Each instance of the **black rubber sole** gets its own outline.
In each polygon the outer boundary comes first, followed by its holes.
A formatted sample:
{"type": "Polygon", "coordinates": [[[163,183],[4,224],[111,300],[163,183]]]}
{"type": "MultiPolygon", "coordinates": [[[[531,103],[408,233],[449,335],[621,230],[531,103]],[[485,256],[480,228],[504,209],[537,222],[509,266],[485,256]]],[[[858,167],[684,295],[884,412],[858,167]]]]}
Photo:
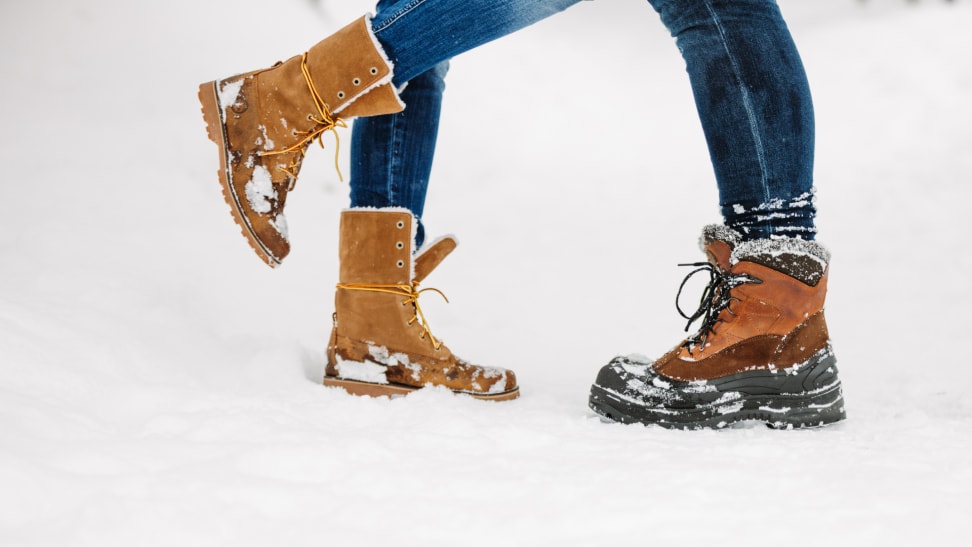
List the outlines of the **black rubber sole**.
{"type": "Polygon", "coordinates": [[[793,373],[761,371],[743,373],[707,382],[672,382],[665,393],[673,396],[665,401],[644,397],[616,386],[603,386],[596,383],[592,386],[589,402],[590,408],[607,420],[629,424],[638,423],[676,429],[720,429],[744,421],[762,422],[773,429],[798,429],[824,426],[846,419],[842,389],[837,375],[835,355],[827,348],[793,373]]]}

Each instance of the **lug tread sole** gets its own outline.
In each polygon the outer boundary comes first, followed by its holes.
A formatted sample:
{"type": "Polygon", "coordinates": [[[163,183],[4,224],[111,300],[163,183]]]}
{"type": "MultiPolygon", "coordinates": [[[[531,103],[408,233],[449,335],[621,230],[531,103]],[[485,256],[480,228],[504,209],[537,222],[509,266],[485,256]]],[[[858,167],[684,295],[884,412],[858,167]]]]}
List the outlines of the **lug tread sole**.
{"type": "Polygon", "coordinates": [[[797,394],[752,396],[705,409],[659,412],[645,407],[629,404],[596,385],[592,387],[589,405],[593,411],[607,420],[629,424],[657,425],[669,429],[722,429],[737,423],[748,421],[761,422],[774,429],[804,429],[824,426],[846,419],[841,387],[839,383],[831,388],[811,395],[797,394]],[[741,408],[731,408],[741,403],[741,408]]]}
{"type": "Polygon", "coordinates": [[[229,206],[232,218],[240,229],[242,235],[252,249],[262,261],[272,268],[277,267],[281,262],[268,252],[256,236],[241,210],[239,202],[233,190],[228,169],[225,135],[223,130],[222,111],[219,104],[216,92],[217,81],[200,84],[198,95],[209,139],[219,147],[220,155],[220,167],[218,171],[218,176],[225,202],[229,206]]]}

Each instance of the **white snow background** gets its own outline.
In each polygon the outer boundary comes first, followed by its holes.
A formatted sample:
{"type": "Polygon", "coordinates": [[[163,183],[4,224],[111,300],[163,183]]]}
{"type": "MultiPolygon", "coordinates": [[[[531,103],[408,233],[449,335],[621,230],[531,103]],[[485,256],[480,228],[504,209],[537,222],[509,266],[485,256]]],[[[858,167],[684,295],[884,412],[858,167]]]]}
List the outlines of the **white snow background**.
{"type": "MultiPolygon", "coordinates": [[[[197,84],[287,59],[372,7],[369,0],[332,2],[42,0],[0,3],[0,164],[4,169],[0,242],[0,546],[273,545],[794,545],[953,545],[967,543],[972,484],[972,365],[966,351],[970,303],[969,203],[972,198],[972,3],[790,0],[783,4],[810,75],[818,116],[819,239],[833,251],[828,315],[845,390],[849,420],[821,431],[775,431],[753,426],[722,431],[686,432],[603,423],[586,408],[587,390],[598,368],[618,353],[661,354],[685,336],[673,302],[686,262],[701,258],[696,242],[701,226],[718,220],[715,186],[681,58],[653,10],[643,0],[588,1],[548,21],[458,58],[453,64],[426,219],[430,234],[456,233],[462,245],[427,282],[452,300],[422,299],[434,332],[466,359],[517,370],[523,397],[511,403],[485,403],[431,389],[397,400],[357,398],[320,386],[337,269],[336,228],[348,191],[334,173],[332,151],[313,148],[287,209],[295,251],[277,272],[262,265],[242,240],[217,187],[217,148],[207,140],[196,96],[197,84]]],[[[349,131],[342,134],[342,164],[346,171],[349,131]]]]}

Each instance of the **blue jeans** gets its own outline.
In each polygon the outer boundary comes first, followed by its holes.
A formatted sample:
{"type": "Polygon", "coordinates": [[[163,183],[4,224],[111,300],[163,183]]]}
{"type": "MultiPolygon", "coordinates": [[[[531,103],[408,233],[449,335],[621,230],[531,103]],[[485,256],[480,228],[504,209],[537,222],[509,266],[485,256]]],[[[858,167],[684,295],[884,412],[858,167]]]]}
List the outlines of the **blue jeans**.
{"type": "Polygon", "coordinates": [[[440,111],[449,59],[473,48],[526,27],[574,5],[577,0],[379,0],[372,26],[377,38],[394,64],[394,84],[399,87],[408,83],[401,96],[407,107],[399,114],[356,119],[352,128],[350,198],[352,207],[405,207],[416,215],[418,228],[415,248],[420,247],[424,239],[424,226],[421,222],[437,136],[440,111]]]}
{"type": "MultiPolygon", "coordinates": [[[[674,37],[685,60],[719,188],[720,204],[726,224],[741,232],[746,239],[786,235],[812,239],[815,233],[812,177],[814,120],[806,73],[775,0],[649,0],[674,37]]],[[[421,217],[431,168],[448,59],[564,10],[580,0],[380,0],[372,24],[376,35],[395,64],[395,84],[409,83],[402,95],[407,108],[399,114],[355,120],[352,139],[351,206],[400,206],[410,209],[420,219],[416,248],[424,238],[421,217]]]]}
{"type": "Polygon", "coordinates": [[[816,211],[813,201],[814,116],[809,86],[802,62],[775,0],[649,0],[676,41],[685,61],[718,184],[722,214],[727,225],[741,232],[746,239],[791,236],[813,239],[816,231],[814,221],[816,211]]]}

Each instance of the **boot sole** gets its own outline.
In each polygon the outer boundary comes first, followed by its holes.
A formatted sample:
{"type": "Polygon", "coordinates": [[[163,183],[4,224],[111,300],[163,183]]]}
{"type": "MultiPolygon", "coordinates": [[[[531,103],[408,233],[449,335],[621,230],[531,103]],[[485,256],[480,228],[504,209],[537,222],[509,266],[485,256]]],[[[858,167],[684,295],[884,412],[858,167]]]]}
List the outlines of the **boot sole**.
{"type": "Polygon", "coordinates": [[[273,256],[256,236],[242,209],[242,204],[232,184],[232,174],[229,169],[230,161],[226,144],[225,123],[223,116],[223,110],[218,102],[217,87],[218,82],[214,81],[199,85],[198,97],[202,107],[202,112],[207,128],[207,136],[220,148],[220,165],[218,176],[224,199],[229,207],[234,221],[241,228],[241,233],[258,257],[271,267],[275,268],[280,264],[280,260],[273,256]]]}
{"type": "MultiPolygon", "coordinates": [[[[405,396],[421,388],[397,384],[379,384],[346,379],[330,376],[326,376],[323,381],[323,386],[341,388],[351,395],[377,397],[388,397],[405,396]]],[[[508,401],[518,398],[520,394],[518,387],[511,390],[494,394],[486,394],[457,390],[452,391],[457,394],[467,395],[475,399],[493,401],[508,401]]]]}
{"type": "Polygon", "coordinates": [[[800,429],[824,426],[846,419],[841,383],[836,376],[836,362],[832,350],[828,347],[813,358],[795,375],[783,375],[762,371],[741,374],[710,381],[710,386],[716,388],[715,395],[736,394],[736,397],[719,398],[718,402],[701,404],[691,407],[668,407],[661,405],[649,405],[596,384],[592,386],[589,401],[590,408],[607,420],[629,424],[638,423],[674,429],[722,429],[743,421],[763,422],[772,429],[800,429]],[[784,389],[778,390],[781,380],[789,386],[804,384],[806,391],[784,389]],[[818,390],[810,388],[814,380],[825,375],[829,378],[818,390]]]}
{"type": "Polygon", "coordinates": [[[675,413],[666,413],[627,405],[607,391],[593,385],[589,407],[607,421],[629,424],[657,425],[670,429],[722,429],[737,423],[748,421],[762,422],[772,429],[803,429],[825,426],[846,419],[841,389],[839,385],[826,392],[809,397],[791,396],[766,396],[748,397],[741,400],[704,410],[694,410],[675,413]]]}

